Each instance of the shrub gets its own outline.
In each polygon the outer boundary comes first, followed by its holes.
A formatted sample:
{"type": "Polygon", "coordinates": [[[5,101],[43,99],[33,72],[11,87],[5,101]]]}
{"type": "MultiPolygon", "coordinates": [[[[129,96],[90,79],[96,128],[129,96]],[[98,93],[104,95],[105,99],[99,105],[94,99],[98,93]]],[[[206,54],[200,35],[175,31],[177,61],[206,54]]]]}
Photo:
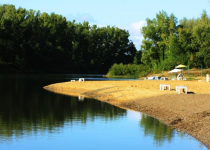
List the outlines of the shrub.
{"type": "Polygon", "coordinates": [[[138,77],[145,76],[147,73],[146,68],[145,66],[141,64],[142,65],[132,64],[127,64],[123,65],[122,63],[118,64],[114,64],[109,70],[107,74],[107,76],[122,76],[133,77],[137,78],[138,77]]]}

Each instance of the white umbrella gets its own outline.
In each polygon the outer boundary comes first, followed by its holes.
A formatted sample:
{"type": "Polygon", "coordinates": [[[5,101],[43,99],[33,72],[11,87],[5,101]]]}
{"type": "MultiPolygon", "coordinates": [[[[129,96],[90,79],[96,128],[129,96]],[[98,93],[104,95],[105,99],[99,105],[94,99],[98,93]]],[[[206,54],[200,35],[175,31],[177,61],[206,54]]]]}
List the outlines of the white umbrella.
{"type": "Polygon", "coordinates": [[[170,71],[167,73],[172,73],[181,72],[183,70],[181,69],[174,69],[170,71]]]}
{"type": "Polygon", "coordinates": [[[175,67],[178,69],[179,68],[186,68],[187,66],[181,64],[175,67]]]}
{"type": "Polygon", "coordinates": [[[174,69],[168,72],[169,73],[175,73],[175,77],[176,77],[176,73],[179,72],[183,71],[181,70],[183,69],[174,69]]]}

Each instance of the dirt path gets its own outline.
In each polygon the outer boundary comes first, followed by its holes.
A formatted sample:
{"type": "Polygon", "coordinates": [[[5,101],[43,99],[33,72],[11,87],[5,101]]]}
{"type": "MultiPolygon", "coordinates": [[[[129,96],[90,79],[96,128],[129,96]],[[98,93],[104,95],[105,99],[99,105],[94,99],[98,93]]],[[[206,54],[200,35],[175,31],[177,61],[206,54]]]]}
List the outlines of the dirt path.
{"type": "Polygon", "coordinates": [[[152,116],[160,120],[171,127],[185,132],[191,135],[199,140],[205,144],[210,149],[210,84],[204,81],[200,82],[196,81],[86,81],[84,82],[69,82],[59,83],[50,85],[43,87],[47,90],[58,93],[68,95],[79,96],[83,96],[96,99],[124,108],[142,112],[152,116]],[[188,94],[180,93],[182,94],[177,94],[174,87],[178,85],[183,85],[187,87],[188,94]],[[161,91],[159,88],[160,84],[169,84],[171,87],[171,91],[167,90],[161,91]]]}

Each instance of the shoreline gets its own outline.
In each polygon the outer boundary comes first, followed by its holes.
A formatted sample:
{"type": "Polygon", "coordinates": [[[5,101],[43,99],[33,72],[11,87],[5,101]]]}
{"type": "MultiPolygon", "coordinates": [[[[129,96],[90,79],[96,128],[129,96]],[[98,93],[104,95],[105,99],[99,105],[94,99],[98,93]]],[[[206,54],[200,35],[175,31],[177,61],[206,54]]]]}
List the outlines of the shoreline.
{"type": "Polygon", "coordinates": [[[159,120],[174,129],[182,131],[194,137],[203,143],[206,147],[210,149],[210,84],[204,81],[200,82],[196,81],[171,81],[164,80],[160,81],[96,81],[74,82],[66,82],[53,84],[43,87],[45,89],[52,92],[73,96],[82,96],[99,100],[125,109],[129,109],[147,114],[159,120]],[[185,94],[182,92],[179,94],[176,93],[175,88],[178,85],[185,85],[187,88],[188,94],[185,94]],[[167,90],[159,90],[159,84],[169,84],[171,87],[171,91],[167,90]]]}

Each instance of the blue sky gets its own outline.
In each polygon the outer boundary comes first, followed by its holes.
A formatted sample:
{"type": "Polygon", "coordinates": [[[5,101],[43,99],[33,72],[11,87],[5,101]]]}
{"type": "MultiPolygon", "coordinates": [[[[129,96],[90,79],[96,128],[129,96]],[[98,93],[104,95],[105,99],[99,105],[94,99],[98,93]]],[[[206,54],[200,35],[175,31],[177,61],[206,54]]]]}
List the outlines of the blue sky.
{"type": "Polygon", "coordinates": [[[95,24],[99,27],[106,26],[108,25],[117,27],[128,30],[130,34],[130,38],[134,43],[138,51],[140,49],[140,45],[143,38],[140,32],[142,26],[146,25],[145,21],[147,17],[150,19],[155,18],[157,12],[164,10],[169,15],[172,13],[180,20],[185,17],[189,19],[196,18],[200,17],[203,11],[206,10],[208,15],[210,12],[210,0],[37,0],[33,1],[25,0],[1,0],[0,4],[12,4],[16,6],[16,8],[22,7],[27,9],[40,10],[43,14],[43,12],[60,14],[65,17],[70,21],[75,20],[78,22],[88,21],[91,25],[95,24]]]}

